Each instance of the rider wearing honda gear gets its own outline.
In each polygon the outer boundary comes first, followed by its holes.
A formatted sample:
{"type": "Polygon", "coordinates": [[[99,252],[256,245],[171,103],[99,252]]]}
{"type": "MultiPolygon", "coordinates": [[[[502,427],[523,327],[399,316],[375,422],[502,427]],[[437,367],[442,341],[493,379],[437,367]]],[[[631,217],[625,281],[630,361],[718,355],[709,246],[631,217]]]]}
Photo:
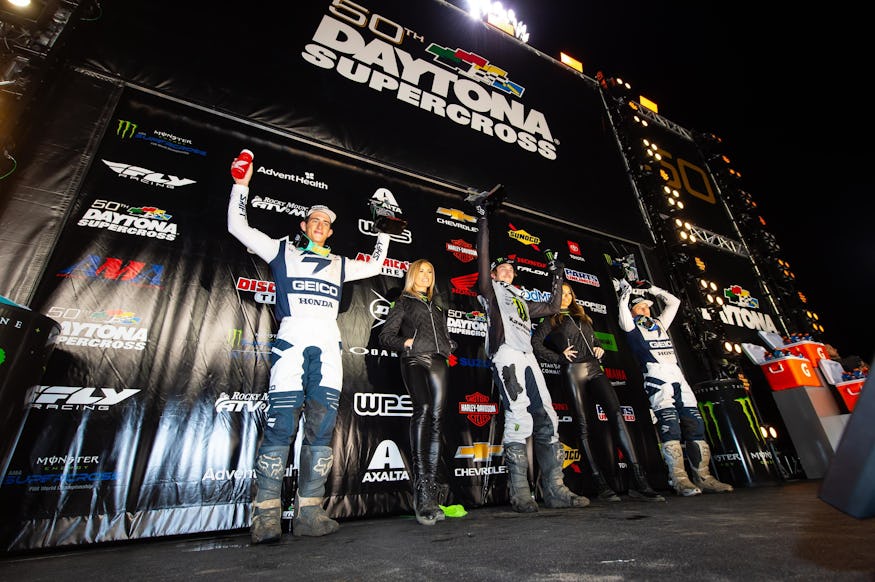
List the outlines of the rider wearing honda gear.
{"type": "Polygon", "coordinates": [[[627,342],[638,360],[644,375],[644,387],[657,420],[658,432],[671,483],[678,495],[691,496],[707,492],[728,492],[733,490],[732,486],[719,481],[709,473],[710,450],[705,439],[705,429],[696,398],[682,371],[671,339],[667,332],[679,309],[680,300],[668,291],[652,285],[644,291],[640,289],[635,297],[629,282],[622,278],[619,282],[619,325],[626,333],[627,342]],[[642,297],[645,291],[662,302],[662,308],[659,317],[651,317],[652,300],[642,297]],[[681,444],[682,439],[693,470],[693,483],[686,472],[681,444]]]}
{"type": "Polygon", "coordinates": [[[342,387],[341,334],[336,322],[343,283],[378,275],[388,252],[389,234],[379,233],[371,261],[353,260],[332,254],[326,244],[337,216],[326,205],[311,206],[300,226],[306,238],[296,246],[287,238],[275,239],[248,225],[247,202],[254,163],[243,178],[234,178],[228,209],[228,231],[269,265],[276,288],[275,314],[280,326],[270,355],[269,403],[268,416],[255,464],[257,490],[253,500],[251,535],[253,544],[277,541],[281,536],[280,492],[291,445],[295,439],[301,412],[305,412],[293,530],[295,536],[320,536],[336,532],[340,525],[327,516],[322,506],[326,481],[334,460],[331,444],[342,387]]]}

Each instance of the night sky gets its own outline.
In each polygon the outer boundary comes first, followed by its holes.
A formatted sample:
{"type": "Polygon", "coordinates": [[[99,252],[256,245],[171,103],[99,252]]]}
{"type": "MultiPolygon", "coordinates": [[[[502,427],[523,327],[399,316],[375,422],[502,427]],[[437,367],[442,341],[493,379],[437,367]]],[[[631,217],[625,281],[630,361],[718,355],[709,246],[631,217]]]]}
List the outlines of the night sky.
{"type": "MultiPolygon", "coordinates": [[[[871,70],[864,20],[858,16],[806,10],[793,4],[793,14],[766,14],[779,8],[741,8],[735,3],[696,3],[684,1],[582,2],[578,0],[510,0],[505,2],[528,27],[530,45],[557,60],[561,50],[583,62],[584,73],[594,78],[597,71],[629,81],[635,93],[657,102],[660,114],[690,130],[718,134],[734,168],[742,174],[741,187],[755,199],[768,231],[775,235],[798,286],[825,329],[823,340],[836,346],[843,355],[857,354],[870,363],[875,355],[875,335],[866,322],[875,293],[875,186],[872,133],[874,113],[866,76],[871,70]]],[[[451,2],[466,7],[463,0],[451,2]]]]}

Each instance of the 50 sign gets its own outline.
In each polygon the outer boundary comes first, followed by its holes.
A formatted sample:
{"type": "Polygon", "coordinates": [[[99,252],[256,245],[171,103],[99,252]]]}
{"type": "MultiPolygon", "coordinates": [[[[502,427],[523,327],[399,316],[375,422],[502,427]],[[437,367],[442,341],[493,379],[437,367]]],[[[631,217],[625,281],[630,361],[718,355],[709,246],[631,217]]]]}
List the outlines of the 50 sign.
{"type": "Polygon", "coordinates": [[[676,164],[671,163],[674,155],[657,147],[657,152],[662,156],[658,163],[669,176],[666,185],[677,190],[685,192],[710,204],[716,204],[716,198],[707,173],[699,166],[679,157],[676,160],[676,164]]]}

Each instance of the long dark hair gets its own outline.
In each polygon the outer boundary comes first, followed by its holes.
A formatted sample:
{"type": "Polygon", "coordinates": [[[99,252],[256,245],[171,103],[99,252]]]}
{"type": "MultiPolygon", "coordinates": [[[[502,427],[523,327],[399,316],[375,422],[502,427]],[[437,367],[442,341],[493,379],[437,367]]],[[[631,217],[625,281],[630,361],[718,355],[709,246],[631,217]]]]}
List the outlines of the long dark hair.
{"type": "Polygon", "coordinates": [[[554,329],[560,326],[565,317],[571,317],[579,322],[583,322],[591,326],[593,322],[589,315],[585,311],[581,305],[577,301],[576,295],[572,287],[567,283],[562,283],[563,293],[566,286],[571,294],[572,300],[568,308],[567,313],[562,311],[551,316],[551,328],[554,329]]]}

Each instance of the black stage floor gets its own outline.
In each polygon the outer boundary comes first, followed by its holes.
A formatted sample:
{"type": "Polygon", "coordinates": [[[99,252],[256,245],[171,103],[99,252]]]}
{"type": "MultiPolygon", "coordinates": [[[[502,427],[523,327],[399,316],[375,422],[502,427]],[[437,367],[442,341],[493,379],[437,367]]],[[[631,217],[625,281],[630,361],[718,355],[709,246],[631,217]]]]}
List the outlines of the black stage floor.
{"type": "Polygon", "coordinates": [[[875,518],[854,518],[818,498],[820,479],[738,489],[734,493],[687,498],[669,497],[666,503],[635,502],[625,497],[621,503],[593,502],[588,508],[563,510],[542,509],[537,514],[516,514],[507,506],[472,509],[462,518],[449,518],[432,527],[420,526],[411,516],[343,521],[339,533],[323,538],[299,538],[286,534],[278,545],[250,546],[248,531],[225,532],[211,536],[181,537],[10,554],[0,557],[0,581],[46,581],[73,580],[238,581],[335,580],[339,581],[430,580],[475,581],[479,580],[562,581],[587,580],[729,581],[790,580],[875,580],[875,518]]]}

